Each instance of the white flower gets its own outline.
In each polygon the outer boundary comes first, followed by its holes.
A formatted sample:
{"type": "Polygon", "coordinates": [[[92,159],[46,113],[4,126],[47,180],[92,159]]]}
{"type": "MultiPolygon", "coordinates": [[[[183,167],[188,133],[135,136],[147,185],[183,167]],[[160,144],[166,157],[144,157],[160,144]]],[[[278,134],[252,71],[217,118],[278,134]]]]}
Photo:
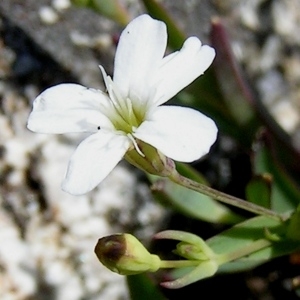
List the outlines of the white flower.
{"type": "Polygon", "coordinates": [[[90,89],[77,84],[61,84],[47,89],[34,100],[33,109],[28,121],[28,128],[34,132],[59,134],[74,132],[88,132],[92,134],[81,142],[71,158],[63,186],[63,190],[76,195],[83,194],[91,190],[105,178],[130,149],[134,149],[143,155],[138,146],[140,140],[154,147],[164,155],[175,160],[185,162],[191,162],[206,154],[216,139],[217,129],[213,121],[196,110],[177,106],[161,106],[204,72],[210,66],[215,55],[215,50],[208,46],[202,46],[200,40],[195,37],[191,37],[186,40],[181,50],[164,57],[167,41],[166,27],[164,23],[153,19],[147,15],[142,15],[131,21],[121,34],[116,53],[113,80],[101,69],[107,89],[107,93],[94,89],[90,89]]]}

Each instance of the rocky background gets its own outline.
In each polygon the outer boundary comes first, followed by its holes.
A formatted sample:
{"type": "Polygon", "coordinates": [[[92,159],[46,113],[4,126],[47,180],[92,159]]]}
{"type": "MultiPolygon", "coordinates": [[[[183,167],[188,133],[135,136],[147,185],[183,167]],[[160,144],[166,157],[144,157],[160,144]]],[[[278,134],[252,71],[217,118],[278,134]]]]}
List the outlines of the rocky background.
{"type": "MultiPolygon", "coordinates": [[[[31,299],[52,300],[128,299],[124,278],[108,271],[98,262],[93,250],[98,238],[116,232],[134,232],[138,237],[147,239],[152,233],[160,230],[169,218],[169,214],[154,202],[141,173],[122,162],[99,187],[87,195],[75,197],[61,191],[60,186],[70,156],[82,137],[75,135],[66,136],[34,134],[27,130],[26,124],[33,100],[40,91],[52,85],[64,82],[76,82],[90,87],[103,88],[98,65],[101,64],[112,74],[115,45],[121,29],[116,23],[89,10],[71,6],[69,0],[0,0],[0,228],[0,300],[27,300],[31,299]]],[[[296,0],[227,0],[194,0],[180,1],[164,0],[163,3],[188,35],[198,35],[204,42],[208,42],[211,16],[222,17],[230,33],[233,49],[255,91],[286,134],[292,136],[294,144],[300,148],[300,34],[300,2],[296,0]]],[[[268,292],[265,280],[256,280],[252,277],[248,284],[253,299],[279,299],[268,292]]],[[[122,0],[133,18],[143,12],[145,8],[136,0],[122,0]]]]}

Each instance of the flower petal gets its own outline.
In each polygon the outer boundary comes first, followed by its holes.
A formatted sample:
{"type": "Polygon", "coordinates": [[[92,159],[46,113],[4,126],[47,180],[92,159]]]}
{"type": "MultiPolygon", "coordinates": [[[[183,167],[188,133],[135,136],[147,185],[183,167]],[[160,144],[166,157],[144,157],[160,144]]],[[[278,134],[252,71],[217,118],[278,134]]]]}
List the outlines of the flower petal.
{"type": "Polygon", "coordinates": [[[109,129],[113,128],[113,126],[108,118],[100,111],[104,111],[108,109],[110,104],[107,95],[99,90],[89,89],[83,86],[76,84],[60,84],[46,90],[35,99],[33,105],[33,110],[29,117],[27,127],[34,132],[45,133],[57,133],[55,134],[74,132],[95,132],[98,130],[98,126],[109,129]]]}
{"type": "Polygon", "coordinates": [[[149,83],[152,80],[154,73],[161,63],[166,48],[167,38],[166,26],[163,22],[152,19],[149,15],[142,15],[131,21],[121,34],[115,57],[114,76],[114,82],[119,89],[121,94],[124,98],[128,97],[133,101],[140,102],[136,104],[144,105],[141,101],[146,102],[149,94],[149,83]]]}
{"type": "Polygon", "coordinates": [[[135,137],[155,147],[165,155],[175,160],[185,162],[191,162],[198,159],[207,153],[214,142],[215,142],[217,134],[217,128],[214,121],[197,111],[189,108],[174,106],[161,106],[154,109],[150,116],[139,127],[134,134],[135,137]]]}
{"type": "Polygon", "coordinates": [[[198,77],[203,74],[206,69],[210,66],[215,56],[215,50],[207,45],[202,46],[200,40],[195,37],[190,37],[185,42],[181,50],[167,56],[163,59],[162,64],[158,70],[156,76],[155,75],[156,81],[153,86],[156,90],[156,95],[153,100],[153,105],[157,106],[167,101],[192,82],[198,77]]]}
{"type": "Polygon", "coordinates": [[[63,190],[74,195],[80,195],[89,192],[99,184],[112,170],[123,157],[130,146],[131,143],[128,137],[124,135],[119,135],[108,132],[104,132],[100,130],[100,131],[86,138],[78,147],[72,156],[70,160],[66,176],[62,186],[63,190]]]}

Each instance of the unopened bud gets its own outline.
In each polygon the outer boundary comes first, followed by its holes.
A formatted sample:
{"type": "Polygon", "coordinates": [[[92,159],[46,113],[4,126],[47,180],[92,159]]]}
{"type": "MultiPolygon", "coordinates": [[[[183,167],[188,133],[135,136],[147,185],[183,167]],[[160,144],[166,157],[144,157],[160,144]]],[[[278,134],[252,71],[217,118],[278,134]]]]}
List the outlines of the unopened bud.
{"type": "Polygon", "coordinates": [[[112,271],[118,273],[122,275],[130,275],[137,274],[149,271],[153,272],[157,271],[160,267],[160,259],[157,255],[153,255],[149,253],[145,247],[133,236],[129,234],[117,234],[106,237],[99,239],[97,244],[95,248],[95,252],[98,258],[102,264],[112,271]]]}
{"type": "Polygon", "coordinates": [[[183,242],[180,242],[178,245],[177,243],[176,250],[173,252],[189,260],[197,260],[201,261],[208,260],[209,258],[198,245],[194,245],[183,242]]]}

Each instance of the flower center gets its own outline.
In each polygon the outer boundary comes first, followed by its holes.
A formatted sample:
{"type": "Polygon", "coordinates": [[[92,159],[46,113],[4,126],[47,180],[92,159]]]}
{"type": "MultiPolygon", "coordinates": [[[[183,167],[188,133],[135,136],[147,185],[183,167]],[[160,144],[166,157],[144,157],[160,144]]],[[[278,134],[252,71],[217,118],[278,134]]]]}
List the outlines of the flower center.
{"type": "Polygon", "coordinates": [[[117,131],[121,131],[127,134],[132,134],[139,125],[144,121],[145,112],[137,109],[133,104],[132,100],[129,98],[124,99],[116,86],[112,80],[109,76],[104,76],[105,83],[111,104],[112,111],[109,117],[117,131]]]}
{"type": "Polygon", "coordinates": [[[131,134],[143,121],[143,116],[138,113],[137,112],[133,105],[132,101],[128,98],[124,99],[120,99],[118,98],[119,101],[115,102],[111,98],[116,113],[114,115],[112,119],[113,124],[114,124],[116,130],[119,130],[124,132],[128,134],[129,133],[131,134]]]}

